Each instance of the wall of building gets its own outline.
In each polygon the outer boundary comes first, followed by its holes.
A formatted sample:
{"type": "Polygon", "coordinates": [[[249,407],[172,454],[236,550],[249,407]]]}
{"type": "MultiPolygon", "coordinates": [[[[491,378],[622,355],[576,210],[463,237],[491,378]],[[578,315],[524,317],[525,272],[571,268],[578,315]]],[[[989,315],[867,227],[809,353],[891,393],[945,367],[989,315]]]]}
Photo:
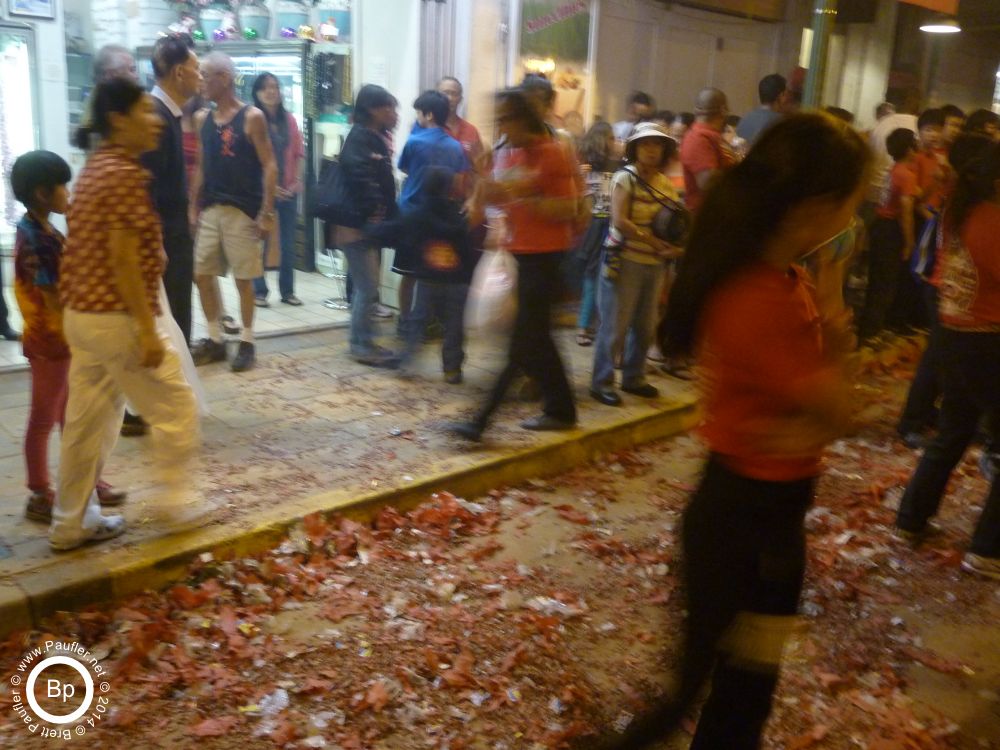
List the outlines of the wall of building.
{"type": "Polygon", "coordinates": [[[876,106],[883,101],[891,67],[897,11],[896,0],[879,0],[876,16],[874,23],[844,24],[839,27],[836,35],[842,52],[838,64],[830,66],[829,73],[823,99],[824,104],[839,106],[854,113],[858,127],[869,128],[874,122],[874,111],[876,106]]]}
{"type": "Polygon", "coordinates": [[[596,95],[594,99],[594,114],[615,121],[624,115],[625,97],[634,89],[646,91],[655,97],[658,107],[679,111],[692,109],[697,92],[703,87],[713,86],[726,91],[732,112],[743,113],[757,106],[757,83],[762,76],[775,72],[788,73],[792,63],[782,59],[786,33],[784,24],[763,22],[676,6],[669,6],[649,0],[602,0],[599,14],[596,95]]]}
{"type": "Polygon", "coordinates": [[[9,15],[6,3],[0,4],[0,19],[16,23],[26,23],[34,28],[37,76],[40,89],[38,106],[40,147],[64,155],[69,152],[69,142],[67,122],[66,71],[65,45],[62,2],[55,2],[56,19],[52,20],[30,19],[9,15]]]}
{"type": "Polygon", "coordinates": [[[938,36],[927,41],[938,46],[929,75],[929,82],[926,100],[929,106],[938,106],[948,103],[954,104],[967,111],[983,108],[990,109],[997,80],[996,76],[1000,61],[1000,47],[996,32],[979,34],[972,32],[963,32],[962,34],[950,36],[938,36]]]}

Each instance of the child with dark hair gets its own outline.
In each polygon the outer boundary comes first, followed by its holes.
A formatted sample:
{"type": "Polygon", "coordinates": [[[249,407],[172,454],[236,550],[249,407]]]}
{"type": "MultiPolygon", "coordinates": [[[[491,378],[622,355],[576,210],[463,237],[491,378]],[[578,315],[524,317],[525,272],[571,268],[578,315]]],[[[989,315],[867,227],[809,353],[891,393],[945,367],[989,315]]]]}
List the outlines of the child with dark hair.
{"type": "Polygon", "coordinates": [[[908,274],[910,253],[915,244],[914,212],[921,193],[915,168],[918,144],[915,133],[907,128],[897,128],[886,139],[886,148],[895,163],[884,184],[876,211],[876,217],[870,228],[868,287],[859,332],[862,341],[870,341],[882,332],[892,309],[892,326],[901,327],[906,324],[894,303],[901,276],[908,274]]]}
{"type": "MultiPolygon", "coordinates": [[[[49,223],[51,213],[64,214],[69,206],[67,185],[71,179],[71,168],[59,155],[48,151],[33,151],[18,157],[12,168],[10,177],[13,195],[28,209],[16,228],[14,292],[24,321],[23,352],[29,363],[32,384],[31,403],[24,444],[27,473],[27,485],[30,491],[25,513],[29,519],[45,522],[51,521],[54,494],[48,472],[48,447],[50,434],[56,423],[64,424],[68,387],[70,351],[62,332],[62,310],[57,291],[64,236],[49,223]]],[[[103,506],[119,505],[127,494],[115,491],[103,481],[97,481],[98,499],[103,506]]]]}
{"type": "MultiPolygon", "coordinates": [[[[405,339],[405,347],[399,358],[399,368],[403,374],[409,374],[412,361],[420,348],[426,324],[432,315],[444,326],[442,360],[445,381],[450,384],[461,384],[464,355],[464,312],[470,279],[477,259],[473,250],[468,224],[460,203],[450,198],[456,173],[445,167],[433,165],[424,168],[419,195],[413,196],[397,218],[368,225],[364,231],[369,239],[396,248],[396,265],[404,267],[415,281],[411,306],[404,319],[402,333],[405,339]]],[[[460,153],[462,147],[453,140],[460,153]]]]}
{"type": "MultiPolygon", "coordinates": [[[[399,159],[398,168],[407,175],[400,194],[399,206],[401,211],[407,211],[415,205],[423,192],[423,182],[429,169],[439,167],[448,170],[455,182],[446,192],[456,196],[465,194],[465,185],[461,183],[470,172],[471,167],[462,145],[445,130],[450,111],[449,101],[445,95],[435,90],[427,90],[417,97],[413,104],[416,115],[416,124],[404,147],[399,159]]],[[[414,282],[411,268],[407,266],[408,260],[398,249],[393,264],[393,271],[402,276],[398,292],[400,314],[399,329],[403,334],[406,327],[406,319],[412,306],[414,282]]]]}

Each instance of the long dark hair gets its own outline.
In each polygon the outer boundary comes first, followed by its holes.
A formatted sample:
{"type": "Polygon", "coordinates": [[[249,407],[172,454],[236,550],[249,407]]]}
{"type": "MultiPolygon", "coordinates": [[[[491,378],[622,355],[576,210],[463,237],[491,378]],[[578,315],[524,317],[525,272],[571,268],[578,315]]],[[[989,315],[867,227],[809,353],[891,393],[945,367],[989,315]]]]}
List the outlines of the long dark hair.
{"type": "Polygon", "coordinates": [[[607,140],[613,137],[613,130],[611,125],[604,121],[596,121],[584,136],[579,147],[579,157],[581,162],[589,164],[595,172],[613,171],[619,164],[614,164],[607,140]]]}
{"type": "Polygon", "coordinates": [[[283,103],[283,98],[280,81],[274,74],[267,72],[257,75],[252,88],[252,96],[255,106],[263,112],[270,126],[274,126],[281,136],[286,137],[288,130],[288,122],[287,113],[283,103]],[[266,86],[269,80],[273,80],[278,87],[279,95],[279,100],[276,114],[272,117],[270,111],[262,102],[259,95],[261,90],[266,86]]]}
{"type": "Polygon", "coordinates": [[[945,221],[948,228],[954,232],[960,230],[974,208],[979,204],[995,197],[996,193],[995,182],[1000,179],[1000,145],[987,137],[976,134],[968,134],[957,139],[952,147],[949,159],[956,171],[958,179],[945,213],[945,221]]]}
{"type": "Polygon", "coordinates": [[[741,163],[723,173],[708,191],[696,219],[672,289],[666,318],[660,331],[661,345],[673,355],[686,355],[693,351],[701,314],[712,292],[733,275],[761,258],[767,243],[791,209],[806,200],[816,198],[847,199],[865,179],[871,158],[869,150],[857,133],[844,123],[822,114],[801,114],[787,117],[764,132],[741,163]]]}
{"type": "Polygon", "coordinates": [[[110,117],[111,113],[127,114],[145,94],[144,89],[134,81],[124,78],[115,78],[96,86],[91,96],[88,120],[78,128],[75,137],[75,143],[81,150],[88,150],[91,145],[91,137],[95,134],[105,139],[111,134],[112,128],[110,117]]]}
{"type": "Polygon", "coordinates": [[[535,106],[530,98],[530,94],[524,88],[512,88],[499,91],[496,95],[496,106],[507,105],[510,116],[523,123],[528,131],[536,135],[544,135],[548,133],[542,114],[539,109],[535,106]]]}

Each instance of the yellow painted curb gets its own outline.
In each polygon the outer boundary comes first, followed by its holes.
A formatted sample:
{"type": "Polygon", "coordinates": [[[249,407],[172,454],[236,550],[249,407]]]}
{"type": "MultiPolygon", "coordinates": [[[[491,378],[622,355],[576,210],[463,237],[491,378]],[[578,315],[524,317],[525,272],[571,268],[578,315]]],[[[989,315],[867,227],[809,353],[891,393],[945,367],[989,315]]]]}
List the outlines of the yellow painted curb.
{"type": "Polygon", "coordinates": [[[687,430],[697,423],[699,416],[694,397],[674,401],[664,409],[586,431],[573,429],[546,443],[488,459],[465,468],[439,473],[411,482],[358,495],[340,491],[325,492],[285,504],[250,521],[245,519],[142,542],[142,558],[124,560],[126,550],[79,558],[66,576],[66,570],[41,569],[17,575],[15,586],[0,582],[0,635],[38,623],[53,612],[113,601],[144,590],[158,589],[183,578],[192,559],[207,551],[218,557],[245,556],[274,547],[289,528],[311,513],[337,513],[359,520],[370,520],[383,506],[390,505],[405,509],[415,506],[435,492],[444,491],[472,498],[499,486],[514,484],[532,478],[560,473],[609,452],[622,450],[687,430]]]}

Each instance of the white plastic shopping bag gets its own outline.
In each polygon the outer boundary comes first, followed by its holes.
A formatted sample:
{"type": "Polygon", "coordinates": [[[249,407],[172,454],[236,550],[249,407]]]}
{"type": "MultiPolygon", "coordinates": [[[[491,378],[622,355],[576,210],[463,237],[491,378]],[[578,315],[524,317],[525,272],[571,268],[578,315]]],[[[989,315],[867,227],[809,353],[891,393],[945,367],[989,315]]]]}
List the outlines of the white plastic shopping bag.
{"type": "Polygon", "coordinates": [[[159,299],[161,314],[155,321],[161,332],[166,334],[179,357],[182,371],[192,388],[198,408],[199,416],[206,417],[210,414],[207,398],[191,356],[189,349],[182,332],[171,314],[164,286],[161,280],[159,299]]]}
{"type": "Polygon", "coordinates": [[[517,311],[516,289],[517,279],[517,264],[510,252],[500,249],[484,251],[473,275],[466,311],[466,326],[483,331],[504,332],[512,327],[517,311]]]}

